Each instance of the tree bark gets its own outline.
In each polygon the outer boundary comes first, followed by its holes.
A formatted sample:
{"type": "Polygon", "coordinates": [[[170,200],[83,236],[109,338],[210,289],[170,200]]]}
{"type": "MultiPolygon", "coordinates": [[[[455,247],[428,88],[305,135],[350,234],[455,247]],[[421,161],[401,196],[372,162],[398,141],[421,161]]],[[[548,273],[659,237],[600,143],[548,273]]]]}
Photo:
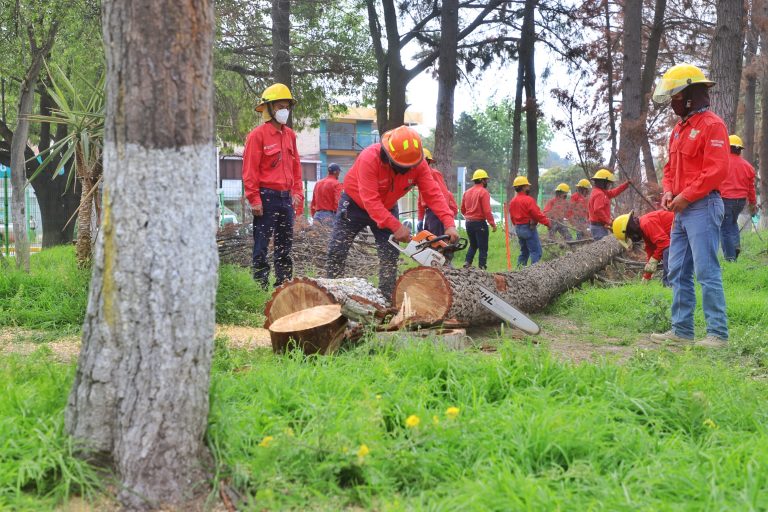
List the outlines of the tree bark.
{"type": "MultiPolygon", "coordinates": [[[[641,183],[641,173],[640,156],[641,142],[645,128],[645,122],[642,116],[642,105],[643,97],[641,73],[642,57],[642,0],[625,0],[624,7],[623,57],[622,102],[618,164],[624,178],[629,179],[636,183],[641,183]]],[[[639,197],[634,190],[629,190],[619,201],[624,205],[629,208],[639,203],[639,197]]]]}
{"type": "Polygon", "coordinates": [[[421,294],[409,292],[412,287],[424,288],[425,283],[431,283],[441,296],[448,295],[452,304],[443,319],[453,319],[473,325],[480,325],[501,322],[498,318],[482,306],[478,298],[477,284],[485,286],[515,308],[530,313],[542,310],[561,294],[591,278],[625,250],[614,237],[607,237],[599,241],[581,246],[576,250],[554,260],[538,263],[518,271],[498,273],[489,273],[475,268],[463,269],[419,267],[406,271],[399,279],[395,288],[395,307],[399,307],[403,297],[407,292],[417,315],[427,314],[431,309],[430,304],[413,300],[421,294]]]}
{"type": "Polygon", "coordinates": [[[30,49],[31,61],[20,87],[20,91],[17,115],[17,125],[10,146],[11,185],[13,189],[12,204],[12,212],[14,232],[14,249],[17,268],[29,273],[29,242],[27,233],[25,192],[26,186],[26,153],[29,130],[29,122],[28,117],[32,111],[34,103],[34,95],[45,55],[49,54],[54,43],[59,24],[54,22],[45,36],[41,46],[38,46],[32,25],[27,27],[30,49]]]}
{"type": "Polygon", "coordinates": [[[82,145],[77,141],[75,153],[75,162],[77,178],[81,186],[81,194],[80,203],[78,209],[77,224],[78,226],[76,248],[76,256],[78,264],[81,268],[85,268],[90,260],[92,249],[92,227],[94,198],[92,190],[94,186],[90,170],[84,160],[82,145]]]}
{"type": "Polygon", "coordinates": [[[538,197],[539,176],[538,161],[538,139],[537,135],[538,121],[538,105],[536,96],[535,47],[536,36],[535,31],[535,16],[538,0],[526,0],[525,7],[523,29],[523,39],[522,44],[525,49],[524,54],[520,56],[525,60],[525,72],[524,87],[526,95],[526,137],[527,149],[526,154],[527,158],[526,167],[527,176],[530,183],[532,197],[538,197]]]}
{"type": "Polygon", "coordinates": [[[717,0],[717,24],[712,42],[711,79],[718,85],[710,90],[711,110],[723,119],[730,133],[735,131],[736,116],[740,86],[742,63],[742,57],[745,33],[744,28],[744,6],[742,0],[717,0]]]}
{"type": "Polygon", "coordinates": [[[102,18],[107,60],[107,113],[105,129],[103,220],[93,260],[93,272],[78,368],[66,412],[66,429],[88,453],[114,465],[120,480],[119,498],[126,509],[139,510],[181,506],[206,489],[210,457],[203,442],[208,412],[208,393],[214,329],[214,307],[217,277],[215,169],[212,64],[214,14],[212,1],[178,3],[170,0],[104,0],[102,18]],[[156,213],[166,212],[161,220],[156,213]]]}
{"type": "Polygon", "coordinates": [[[759,33],[755,23],[758,13],[755,5],[757,0],[752,0],[750,4],[748,29],[746,37],[745,67],[743,71],[745,83],[744,106],[744,148],[742,156],[748,161],[754,165],[755,160],[756,95],[757,87],[757,72],[755,63],[755,59],[757,54],[758,40],[759,33]]]}
{"type": "Polygon", "coordinates": [[[456,60],[457,60],[458,18],[459,4],[458,0],[444,0],[442,4],[440,43],[440,55],[438,61],[438,84],[437,115],[435,133],[435,142],[434,155],[442,171],[448,188],[453,192],[457,192],[457,173],[453,163],[454,123],[454,95],[458,77],[456,60]]]}
{"type": "Polygon", "coordinates": [[[615,103],[615,93],[613,79],[614,70],[613,53],[613,44],[610,19],[610,4],[609,0],[604,0],[605,35],[606,43],[606,56],[607,68],[606,72],[607,78],[607,95],[609,123],[609,136],[611,143],[611,150],[608,167],[613,168],[616,162],[617,148],[617,137],[615,103]]]}
{"type": "Polygon", "coordinates": [[[525,75],[525,65],[521,55],[518,52],[518,64],[516,84],[512,125],[512,138],[511,149],[510,170],[509,177],[506,189],[506,197],[510,198],[514,196],[514,191],[513,182],[515,177],[520,174],[521,156],[521,148],[522,132],[521,128],[522,122],[522,108],[523,86],[525,75]]]}

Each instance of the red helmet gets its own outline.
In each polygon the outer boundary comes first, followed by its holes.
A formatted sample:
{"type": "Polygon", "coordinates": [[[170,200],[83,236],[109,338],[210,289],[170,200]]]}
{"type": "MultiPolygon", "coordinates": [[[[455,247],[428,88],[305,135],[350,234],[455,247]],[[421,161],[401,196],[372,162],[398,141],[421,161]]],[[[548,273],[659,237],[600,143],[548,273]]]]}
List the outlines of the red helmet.
{"type": "Polygon", "coordinates": [[[419,164],[423,159],[423,154],[420,136],[415,130],[404,125],[383,133],[381,144],[393,164],[403,168],[412,168],[419,164]]]}

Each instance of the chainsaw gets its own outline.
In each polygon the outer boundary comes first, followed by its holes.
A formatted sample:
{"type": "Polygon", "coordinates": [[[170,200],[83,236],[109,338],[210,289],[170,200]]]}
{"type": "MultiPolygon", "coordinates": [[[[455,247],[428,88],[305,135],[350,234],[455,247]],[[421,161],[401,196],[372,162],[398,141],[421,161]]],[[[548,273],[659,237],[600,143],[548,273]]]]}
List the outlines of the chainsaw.
{"type": "Polygon", "coordinates": [[[446,259],[444,255],[465,249],[467,245],[467,240],[462,238],[457,242],[452,244],[445,241],[451,238],[447,235],[437,236],[426,230],[422,230],[414,236],[404,249],[397,242],[392,234],[388,241],[401,252],[410,257],[423,266],[429,266],[433,267],[445,265],[446,259]]]}

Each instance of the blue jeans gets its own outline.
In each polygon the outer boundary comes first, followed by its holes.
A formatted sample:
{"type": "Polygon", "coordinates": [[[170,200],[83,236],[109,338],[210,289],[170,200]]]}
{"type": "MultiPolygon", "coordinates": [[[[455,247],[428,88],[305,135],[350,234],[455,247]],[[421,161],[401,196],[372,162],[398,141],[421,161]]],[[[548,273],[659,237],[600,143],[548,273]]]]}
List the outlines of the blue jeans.
{"type": "Polygon", "coordinates": [[[531,264],[537,263],[542,258],[542,249],[537,229],[528,224],[515,225],[515,229],[520,245],[521,250],[517,262],[517,266],[522,266],[526,265],[530,256],[531,264]]]}
{"type": "Polygon", "coordinates": [[[423,224],[423,229],[429,231],[433,234],[437,236],[441,236],[445,234],[445,229],[443,224],[430,208],[425,208],[425,214],[423,224]]]}
{"type": "Polygon", "coordinates": [[[332,226],[335,221],[335,212],[328,210],[320,210],[315,213],[313,217],[313,221],[323,225],[332,226]]]}
{"type": "Polygon", "coordinates": [[[263,208],[263,216],[253,216],[253,235],[254,239],[253,260],[253,277],[262,287],[267,288],[270,269],[267,259],[268,248],[270,240],[274,237],[274,248],[273,255],[276,279],[275,286],[279,286],[285,281],[292,278],[293,270],[293,264],[290,253],[292,248],[294,217],[294,210],[290,191],[277,191],[262,188],[260,192],[263,208]]]}
{"type": "Polygon", "coordinates": [[[592,235],[593,239],[598,240],[610,234],[609,230],[601,224],[597,224],[591,223],[590,226],[590,231],[592,235]]]}
{"type": "Polygon", "coordinates": [[[671,287],[669,280],[669,247],[663,250],[662,261],[662,282],[663,286],[667,287],[671,287]]]}
{"type": "Polygon", "coordinates": [[[707,196],[690,204],[686,209],[676,215],[671,234],[671,242],[669,250],[669,278],[673,291],[672,314],[672,330],[679,336],[692,339],[694,335],[694,312],[696,305],[694,274],[702,289],[702,305],[706,323],[707,334],[726,340],[729,336],[727,324],[727,317],[720,265],[718,259],[718,250],[721,226],[724,214],[723,203],[718,193],[712,192],[707,196]]]}
{"type": "Polygon", "coordinates": [[[740,247],[740,234],[737,220],[746,203],[746,198],[739,199],[723,199],[724,212],[724,216],[721,228],[721,243],[724,256],[727,261],[736,261],[740,247]]]}
{"type": "MultiPolygon", "coordinates": [[[[367,226],[370,227],[375,239],[379,261],[379,289],[386,298],[392,300],[397,274],[397,267],[400,251],[389,243],[390,230],[379,228],[366,211],[359,206],[346,194],[342,194],[336,215],[334,227],[328,247],[326,267],[326,278],[338,278],[342,276],[347,256],[357,234],[367,226]]],[[[390,211],[394,217],[398,217],[398,208],[396,204],[390,211]]]]}
{"type": "Polygon", "coordinates": [[[479,268],[483,269],[487,269],[487,261],[489,234],[488,225],[485,220],[479,221],[467,220],[466,225],[467,235],[469,243],[469,248],[465,258],[465,266],[471,266],[473,262],[475,254],[479,251],[478,264],[479,268]]]}

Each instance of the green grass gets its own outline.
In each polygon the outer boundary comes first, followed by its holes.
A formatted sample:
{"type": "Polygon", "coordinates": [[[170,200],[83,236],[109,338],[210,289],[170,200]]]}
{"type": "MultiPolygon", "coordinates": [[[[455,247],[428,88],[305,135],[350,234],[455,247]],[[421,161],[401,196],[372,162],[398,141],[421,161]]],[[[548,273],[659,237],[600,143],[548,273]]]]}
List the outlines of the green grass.
{"type": "MultiPolygon", "coordinates": [[[[268,350],[247,351],[230,349],[218,338],[212,372],[208,441],[217,460],[217,482],[224,478],[245,497],[244,510],[337,510],[342,509],[419,510],[768,510],[768,300],[768,258],[757,238],[746,237],[740,262],[723,268],[732,337],[732,346],[723,351],[639,351],[624,365],[606,361],[576,365],[558,361],[545,348],[527,342],[500,340],[498,353],[450,352],[425,344],[397,350],[371,342],[332,357],[275,356],[268,350]],[[421,418],[418,428],[408,428],[404,423],[411,414],[421,418]],[[456,419],[446,417],[449,406],[461,409],[456,419]],[[370,452],[362,457],[357,454],[364,443],[370,452]]],[[[29,356],[0,355],[0,510],[50,510],[73,494],[94,495],[101,485],[93,469],[76,459],[71,441],[64,435],[63,413],[75,366],[56,363],[46,346],[29,356]]],[[[561,297],[546,313],[570,318],[583,343],[599,343],[609,337],[631,345],[651,330],[663,330],[669,321],[670,291],[654,283],[610,288],[587,284],[561,297]]],[[[76,272],[70,249],[34,256],[31,276],[0,275],[0,323],[60,330],[76,329],[83,312],[71,304],[84,304],[88,275],[76,272]],[[68,308],[45,308],[60,299],[73,301],[68,308]]],[[[226,266],[221,269],[216,319],[223,323],[259,325],[266,294],[256,289],[247,271],[226,266]]],[[[491,265],[506,267],[503,234],[492,234],[491,265]]],[[[703,318],[696,314],[697,331],[702,332],[703,318]]]]}

